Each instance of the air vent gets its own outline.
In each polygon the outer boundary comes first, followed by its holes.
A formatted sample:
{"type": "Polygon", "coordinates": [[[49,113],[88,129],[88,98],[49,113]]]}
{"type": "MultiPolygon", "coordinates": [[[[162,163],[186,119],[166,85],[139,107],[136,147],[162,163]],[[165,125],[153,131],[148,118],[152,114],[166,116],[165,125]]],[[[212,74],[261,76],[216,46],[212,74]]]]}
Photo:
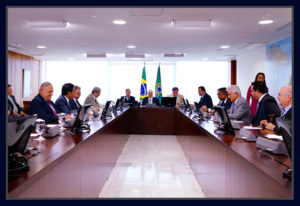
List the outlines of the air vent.
{"type": "Polygon", "coordinates": [[[153,59],[127,59],[127,61],[153,61],[153,59]]]}
{"type": "Polygon", "coordinates": [[[125,53],[125,57],[128,58],[145,58],[145,54],[139,54],[129,53],[125,53]]]}
{"type": "Polygon", "coordinates": [[[273,30],[276,31],[291,31],[292,27],[292,22],[289,22],[285,24],[273,30]]]}
{"type": "Polygon", "coordinates": [[[87,53],[86,56],[88,58],[106,58],[106,53],[87,53]]]}
{"type": "Polygon", "coordinates": [[[164,53],[164,57],[184,57],[184,53],[164,53]]]}
{"type": "Polygon", "coordinates": [[[238,47],[237,49],[240,49],[253,50],[262,46],[264,46],[270,42],[249,42],[244,44],[243,44],[238,47]]]}
{"type": "Polygon", "coordinates": [[[213,20],[204,20],[188,19],[173,19],[171,22],[172,26],[177,27],[185,27],[202,28],[206,28],[211,27],[212,21],[213,20]]]}
{"type": "Polygon", "coordinates": [[[28,23],[30,28],[39,29],[56,29],[67,28],[67,27],[69,23],[70,22],[64,21],[44,21],[46,22],[42,21],[31,21],[29,22],[28,23]]]}
{"type": "Polygon", "coordinates": [[[8,49],[11,50],[22,49],[24,48],[19,47],[22,45],[18,44],[12,44],[8,43],[8,49]]]}

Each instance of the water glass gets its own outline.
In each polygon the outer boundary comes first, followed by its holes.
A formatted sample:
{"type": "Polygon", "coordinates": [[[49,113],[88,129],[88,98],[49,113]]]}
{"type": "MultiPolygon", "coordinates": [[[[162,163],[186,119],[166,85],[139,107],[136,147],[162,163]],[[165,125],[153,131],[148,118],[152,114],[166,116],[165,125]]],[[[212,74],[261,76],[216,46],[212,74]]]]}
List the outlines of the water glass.
{"type": "Polygon", "coordinates": [[[46,139],[42,137],[43,132],[45,131],[46,125],[44,120],[42,119],[37,119],[35,123],[35,130],[38,135],[39,135],[38,138],[36,138],[33,140],[38,141],[37,152],[38,153],[42,152],[41,151],[41,142],[45,140],[46,139]]]}
{"type": "Polygon", "coordinates": [[[65,123],[66,119],[66,113],[61,113],[59,114],[58,115],[58,120],[60,128],[60,132],[64,131],[63,130],[63,124],[65,123]]]}

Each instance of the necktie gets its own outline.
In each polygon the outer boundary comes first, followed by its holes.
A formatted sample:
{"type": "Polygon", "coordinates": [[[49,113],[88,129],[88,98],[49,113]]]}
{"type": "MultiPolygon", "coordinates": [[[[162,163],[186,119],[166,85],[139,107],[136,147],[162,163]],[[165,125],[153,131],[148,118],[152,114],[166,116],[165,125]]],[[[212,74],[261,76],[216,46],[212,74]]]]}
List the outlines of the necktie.
{"type": "Polygon", "coordinates": [[[75,100],[77,101],[75,101],[77,105],[78,109],[80,106],[80,105],[77,99],[75,100]]]}
{"type": "Polygon", "coordinates": [[[51,109],[54,115],[57,116],[57,114],[52,107],[49,102],[48,100],[47,103],[51,109]]]}
{"type": "Polygon", "coordinates": [[[233,114],[235,108],[235,104],[237,103],[233,102],[235,103],[231,103],[233,104],[232,108],[232,112],[231,113],[233,114]]]}
{"type": "Polygon", "coordinates": [[[282,118],[284,116],[285,112],[285,108],[284,107],[280,117],[282,118]]]}

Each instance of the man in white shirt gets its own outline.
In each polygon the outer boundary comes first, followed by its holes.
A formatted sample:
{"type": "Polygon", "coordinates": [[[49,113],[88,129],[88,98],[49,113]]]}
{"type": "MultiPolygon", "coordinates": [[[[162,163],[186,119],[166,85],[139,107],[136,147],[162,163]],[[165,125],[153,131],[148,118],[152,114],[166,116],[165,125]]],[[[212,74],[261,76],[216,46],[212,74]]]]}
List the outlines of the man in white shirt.
{"type": "Polygon", "coordinates": [[[62,92],[60,96],[57,99],[55,103],[55,107],[57,111],[55,112],[59,113],[62,113],[71,114],[72,108],[70,104],[70,100],[73,99],[75,90],[74,85],[70,83],[67,83],[62,86],[62,92]]]}

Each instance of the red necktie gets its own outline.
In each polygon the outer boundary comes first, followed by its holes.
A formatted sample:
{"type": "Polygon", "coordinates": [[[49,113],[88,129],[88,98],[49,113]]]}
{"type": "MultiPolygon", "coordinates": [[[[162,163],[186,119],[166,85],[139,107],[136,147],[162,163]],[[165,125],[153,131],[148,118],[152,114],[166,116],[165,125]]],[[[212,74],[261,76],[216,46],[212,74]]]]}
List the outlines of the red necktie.
{"type": "Polygon", "coordinates": [[[47,103],[51,109],[54,115],[57,116],[57,114],[53,109],[48,101],[47,102],[47,103]]]}

